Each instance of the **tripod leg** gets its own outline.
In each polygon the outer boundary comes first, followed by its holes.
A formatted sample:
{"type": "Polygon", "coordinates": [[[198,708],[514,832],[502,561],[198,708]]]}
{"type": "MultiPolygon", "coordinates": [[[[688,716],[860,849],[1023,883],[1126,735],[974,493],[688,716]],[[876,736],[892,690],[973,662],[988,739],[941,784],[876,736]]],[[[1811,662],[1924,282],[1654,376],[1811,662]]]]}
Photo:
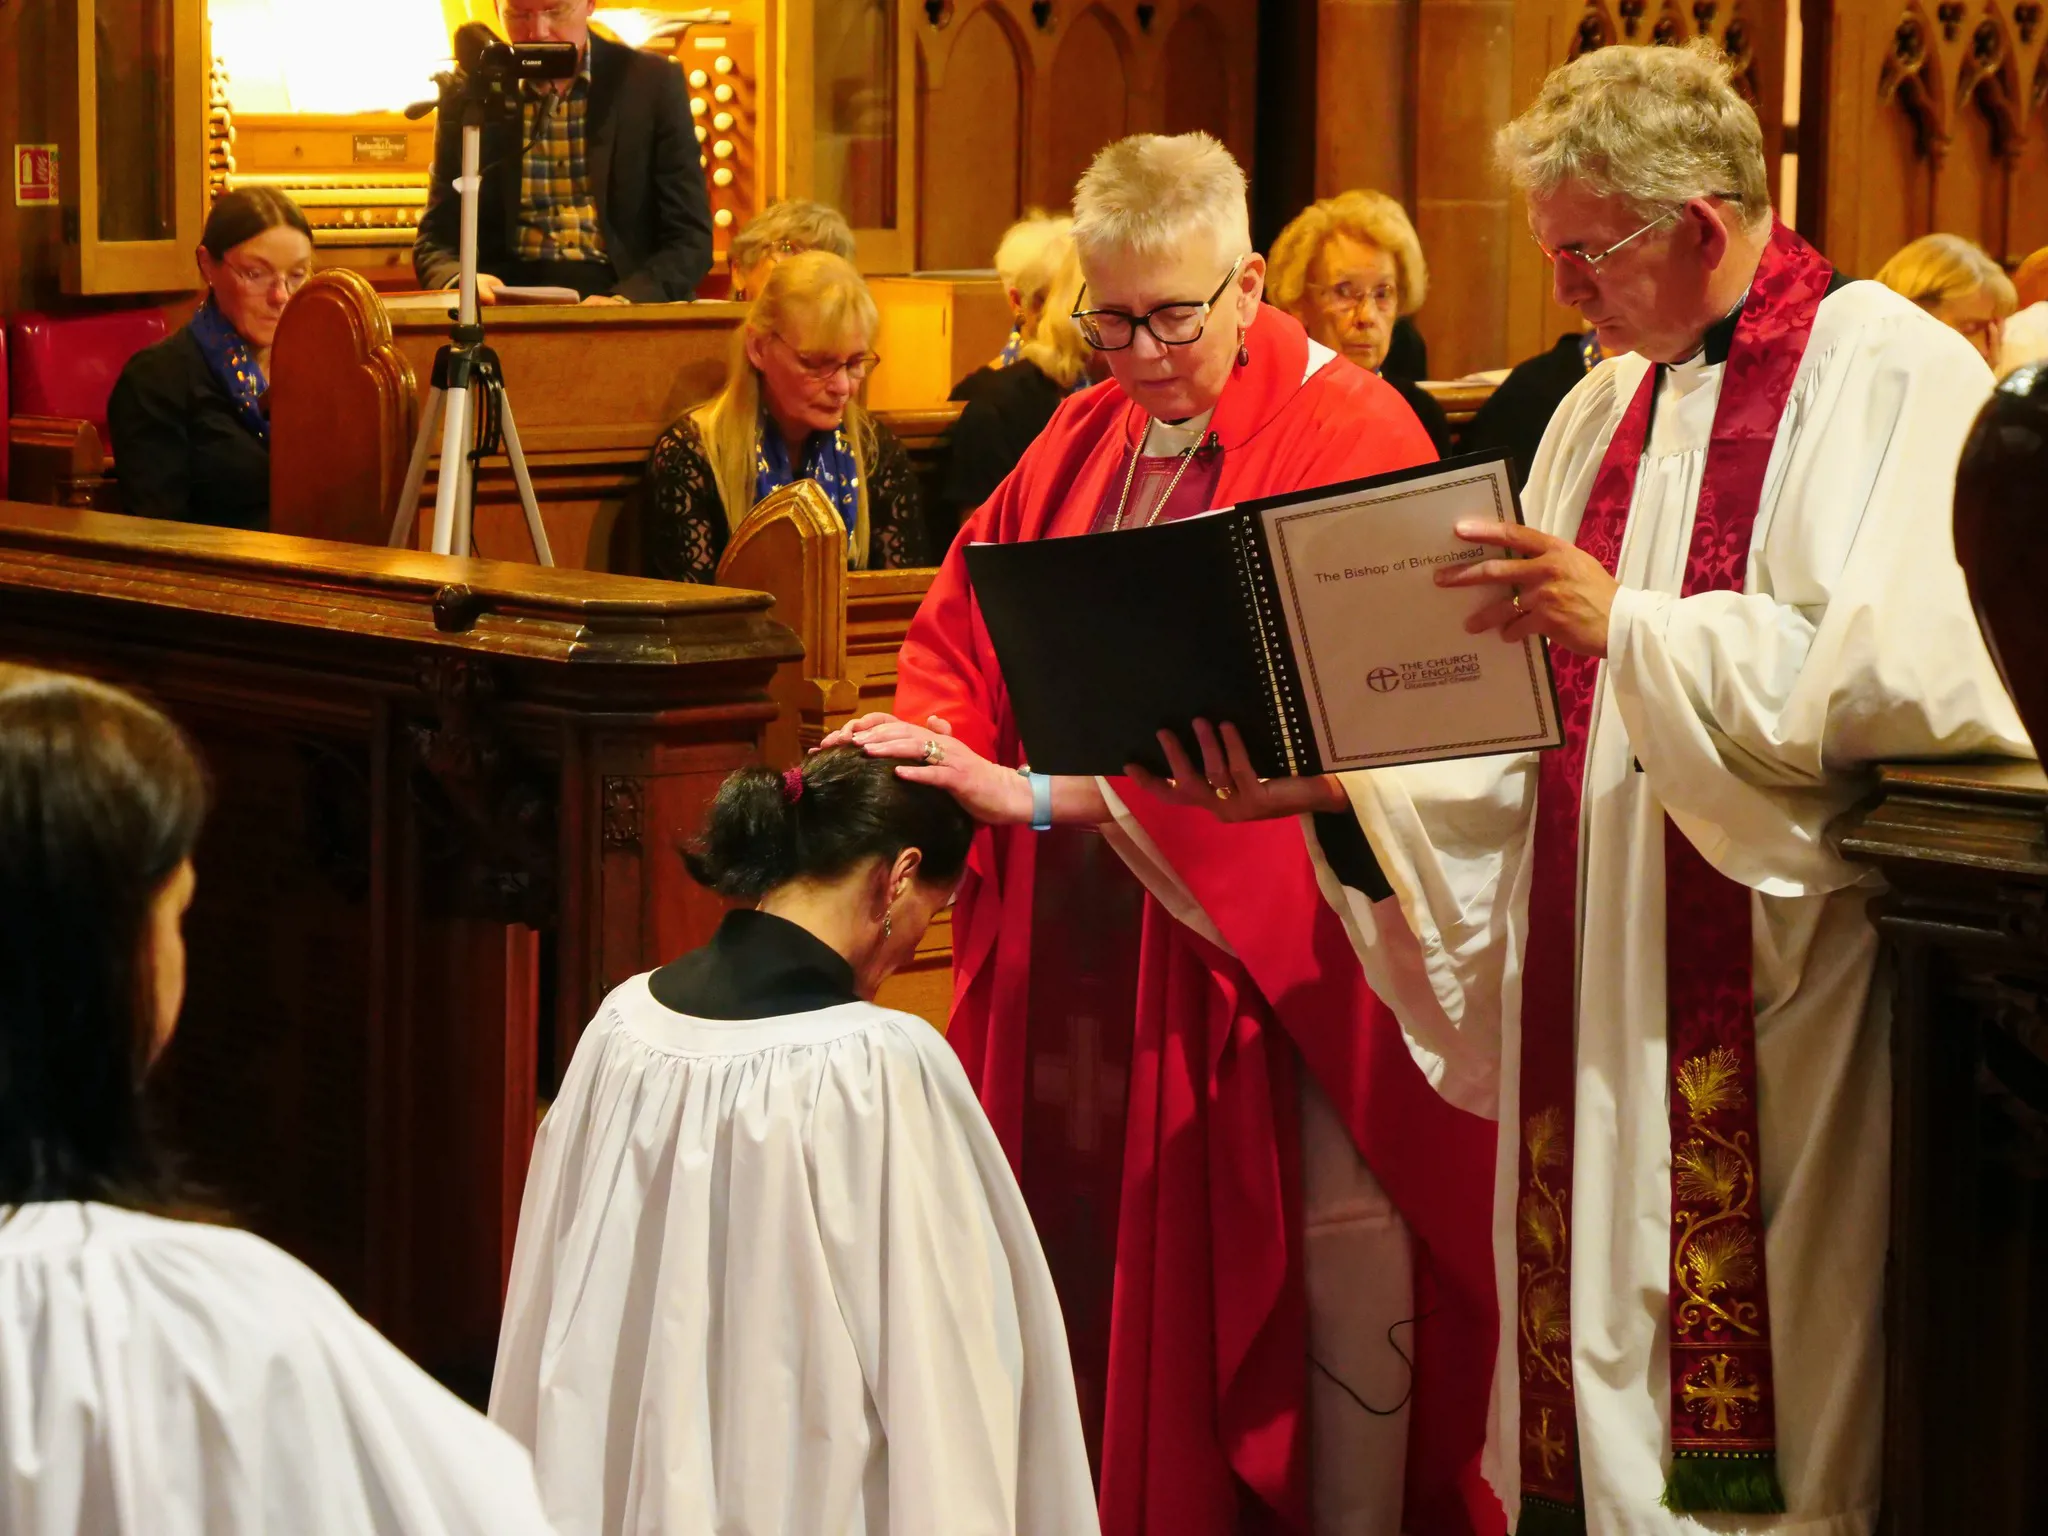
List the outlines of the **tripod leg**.
{"type": "Polygon", "coordinates": [[[500,383],[496,390],[505,447],[519,493],[527,525],[538,563],[550,567],[554,565],[547,535],[541,516],[518,434],[508,393],[500,383]]]}
{"type": "Polygon", "coordinates": [[[440,554],[468,554],[467,547],[457,549],[455,542],[457,513],[472,435],[471,397],[467,388],[452,388],[446,394],[432,545],[433,551],[440,554]]]}
{"type": "Polygon", "coordinates": [[[417,429],[411,460],[396,511],[388,544],[393,548],[404,547],[410,539],[417,513],[419,497],[434,433],[444,401],[444,391],[436,385],[430,389],[425,408],[417,429]]]}

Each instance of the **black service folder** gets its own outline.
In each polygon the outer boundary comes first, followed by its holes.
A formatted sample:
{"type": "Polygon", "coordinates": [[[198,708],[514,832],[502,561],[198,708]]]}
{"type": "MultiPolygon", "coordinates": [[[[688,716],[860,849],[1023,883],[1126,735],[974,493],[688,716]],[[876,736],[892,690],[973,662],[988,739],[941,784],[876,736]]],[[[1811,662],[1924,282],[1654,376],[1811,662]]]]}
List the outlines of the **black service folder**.
{"type": "Polygon", "coordinates": [[[1133,761],[1163,775],[1168,769],[1155,732],[1172,728],[1195,756],[1194,719],[1235,724],[1261,777],[1300,775],[1554,745],[1557,740],[1553,689],[1542,641],[1507,646],[1496,634],[1465,636],[1461,620],[1499,589],[1438,589],[1430,574],[1442,564],[1501,553],[1457,538],[1450,526],[1465,515],[1520,521],[1503,454],[1493,452],[1274,497],[1155,527],[1023,543],[972,545],[965,557],[1032,769],[1053,774],[1117,776],[1133,761]]]}

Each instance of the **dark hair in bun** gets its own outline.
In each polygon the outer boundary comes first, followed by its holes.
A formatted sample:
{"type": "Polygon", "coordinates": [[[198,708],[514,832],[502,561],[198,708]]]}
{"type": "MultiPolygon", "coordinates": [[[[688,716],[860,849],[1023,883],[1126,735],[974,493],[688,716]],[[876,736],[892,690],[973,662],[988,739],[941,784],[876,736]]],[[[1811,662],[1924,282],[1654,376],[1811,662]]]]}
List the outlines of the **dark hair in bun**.
{"type": "Polygon", "coordinates": [[[899,778],[895,761],[871,758],[857,748],[842,747],[813,755],[786,774],[758,765],[735,770],[720,786],[700,837],[683,855],[690,875],[701,884],[729,898],[755,899],[794,879],[834,879],[871,857],[891,861],[907,847],[921,851],[920,879],[948,884],[961,875],[976,824],[947,792],[899,778]]]}

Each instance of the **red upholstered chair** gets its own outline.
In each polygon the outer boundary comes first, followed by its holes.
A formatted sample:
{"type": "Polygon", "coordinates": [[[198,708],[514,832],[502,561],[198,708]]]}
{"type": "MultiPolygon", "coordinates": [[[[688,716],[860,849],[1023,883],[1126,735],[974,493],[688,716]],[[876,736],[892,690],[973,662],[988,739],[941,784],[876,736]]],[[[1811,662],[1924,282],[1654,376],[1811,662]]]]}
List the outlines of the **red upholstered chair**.
{"type": "Polygon", "coordinates": [[[16,461],[15,494],[23,498],[112,508],[114,500],[104,472],[112,457],[106,422],[108,401],[121,371],[133,354],[163,339],[168,331],[163,311],[151,308],[66,317],[27,313],[15,316],[8,325],[8,375],[11,395],[10,456],[16,461]]]}

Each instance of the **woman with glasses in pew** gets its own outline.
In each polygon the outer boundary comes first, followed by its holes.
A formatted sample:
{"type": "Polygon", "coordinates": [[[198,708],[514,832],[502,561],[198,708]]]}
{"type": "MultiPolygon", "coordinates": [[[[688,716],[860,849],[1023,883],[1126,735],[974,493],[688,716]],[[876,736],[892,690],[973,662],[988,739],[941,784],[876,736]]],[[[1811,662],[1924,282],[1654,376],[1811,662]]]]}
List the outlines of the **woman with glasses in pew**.
{"type": "Polygon", "coordinates": [[[208,294],[188,326],[129,360],[109,399],[108,420],[122,510],[132,515],[262,530],[269,522],[268,369],[272,344],[286,304],[312,274],[314,259],[310,227],[293,200],[273,188],[253,187],[227,192],[212,207],[195,257],[208,294]]]}
{"type": "Polygon", "coordinates": [[[876,303],[853,266],[835,253],[813,250],[786,256],[771,267],[736,338],[725,387],[716,397],[689,411],[658,439],[650,457],[641,528],[646,574],[672,580],[712,582],[732,531],[757,501],[796,479],[811,478],[836,507],[847,529],[848,564],[854,568],[909,567],[927,563],[923,515],[916,475],[901,441],[857,402],[858,389],[879,360],[870,348],[878,322],[876,303]]]}
{"type": "Polygon", "coordinates": [[[173,1036],[183,1001],[187,960],[182,930],[207,798],[202,769],[185,737],[164,716],[125,693],[81,678],[0,664],[0,1469],[0,1531],[22,1536],[538,1536],[549,1533],[527,1454],[391,1346],[303,1263],[197,1205],[148,1127],[142,1083],[173,1036]]]}

